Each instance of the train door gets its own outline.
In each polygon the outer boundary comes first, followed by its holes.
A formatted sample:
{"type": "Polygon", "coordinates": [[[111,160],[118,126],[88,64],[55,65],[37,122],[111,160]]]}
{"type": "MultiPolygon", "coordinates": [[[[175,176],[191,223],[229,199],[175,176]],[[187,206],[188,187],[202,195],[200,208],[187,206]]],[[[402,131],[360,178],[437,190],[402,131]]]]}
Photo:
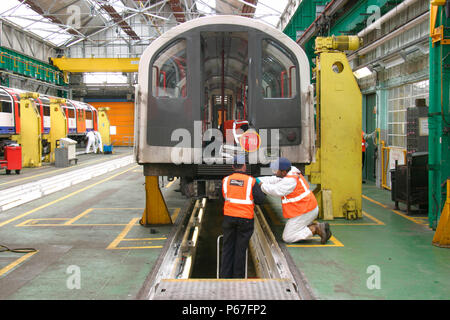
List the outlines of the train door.
{"type": "Polygon", "coordinates": [[[14,107],[13,100],[9,94],[2,89],[0,89],[0,135],[7,134],[13,134],[16,132],[15,127],[14,107]]]}
{"type": "Polygon", "coordinates": [[[93,131],[94,129],[94,119],[93,113],[90,109],[86,110],[86,131],[93,131]]]}
{"type": "Polygon", "coordinates": [[[51,123],[50,114],[50,102],[49,98],[43,97],[38,99],[41,104],[42,108],[42,112],[41,116],[43,120],[42,121],[43,134],[49,134],[50,132],[51,123]]]}
{"type": "Polygon", "coordinates": [[[210,128],[220,128],[226,144],[234,144],[234,139],[232,133],[233,124],[234,120],[246,119],[246,111],[243,106],[247,103],[245,94],[245,90],[247,83],[249,68],[249,32],[241,31],[237,28],[231,28],[230,31],[206,31],[200,33],[201,41],[201,77],[203,85],[206,100],[203,104],[210,102],[207,113],[202,113],[202,121],[208,123],[210,128]],[[207,114],[208,118],[204,118],[207,114]]]}
{"type": "Polygon", "coordinates": [[[67,121],[68,129],[69,134],[76,134],[77,132],[77,124],[76,119],[75,108],[72,104],[68,104],[63,107],[65,111],[67,121]]]}
{"type": "Polygon", "coordinates": [[[176,146],[179,142],[177,132],[188,130],[192,137],[194,136],[194,121],[200,119],[200,102],[201,98],[193,88],[199,86],[199,82],[191,70],[198,70],[200,58],[195,55],[195,49],[199,40],[194,35],[187,35],[176,39],[160,50],[150,62],[150,71],[152,75],[149,80],[149,84],[147,136],[147,144],[154,146],[176,146]]]}
{"type": "Polygon", "coordinates": [[[248,111],[249,115],[249,121],[258,129],[268,129],[268,141],[272,141],[269,137],[271,133],[271,129],[279,129],[278,134],[279,146],[293,146],[301,144],[301,104],[299,74],[299,63],[293,53],[292,53],[276,40],[271,38],[265,34],[257,32],[255,36],[249,39],[250,54],[252,61],[250,68],[248,111]]]}

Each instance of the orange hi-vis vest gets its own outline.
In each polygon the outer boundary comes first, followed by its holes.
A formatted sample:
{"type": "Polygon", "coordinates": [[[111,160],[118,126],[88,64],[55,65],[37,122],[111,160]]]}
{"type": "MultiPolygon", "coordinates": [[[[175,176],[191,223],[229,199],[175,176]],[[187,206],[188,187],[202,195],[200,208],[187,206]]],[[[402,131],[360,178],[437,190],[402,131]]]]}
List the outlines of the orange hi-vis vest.
{"type": "Polygon", "coordinates": [[[286,196],[282,198],[282,210],[284,218],[292,218],[304,214],[313,210],[318,206],[317,201],[314,195],[310,190],[308,184],[302,175],[289,175],[284,178],[294,178],[297,180],[297,184],[293,192],[286,196]]]}
{"type": "Polygon", "coordinates": [[[254,215],[254,206],[252,190],[256,180],[249,175],[238,173],[234,173],[223,179],[222,190],[225,201],[224,208],[224,215],[249,219],[253,219],[254,215]]]}
{"type": "Polygon", "coordinates": [[[362,132],[362,152],[365,152],[366,150],[366,142],[364,138],[364,132],[362,132]]]}

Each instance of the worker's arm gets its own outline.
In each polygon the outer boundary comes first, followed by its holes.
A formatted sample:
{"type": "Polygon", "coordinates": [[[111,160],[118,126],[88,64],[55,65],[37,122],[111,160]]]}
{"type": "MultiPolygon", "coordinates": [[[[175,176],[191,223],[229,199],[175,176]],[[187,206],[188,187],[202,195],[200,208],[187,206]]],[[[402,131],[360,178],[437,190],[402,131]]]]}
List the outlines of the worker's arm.
{"type": "Polygon", "coordinates": [[[261,190],[265,193],[269,195],[281,197],[285,196],[293,192],[297,184],[297,180],[294,178],[284,178],[279,181],[280,182],[274,183],[264,183],[264,181],[261,185],[261,190]]]}
{"type": "Polygon", "coordinates": [[[252,189],[252,193],[254,201],[255,204],[259,205],[263,204],[264,200],[265,200],[266,196],[264,192],[262,192],[260,185],[257,183],[255,183],[252,189]]]}
{"type": "Polygon", "coordinates": [[[272,176],[266,176],[258,177],[257,179],[262,183],[274,184],[279,182],[283,179],[278,177],[274,175],[272,176]]]}

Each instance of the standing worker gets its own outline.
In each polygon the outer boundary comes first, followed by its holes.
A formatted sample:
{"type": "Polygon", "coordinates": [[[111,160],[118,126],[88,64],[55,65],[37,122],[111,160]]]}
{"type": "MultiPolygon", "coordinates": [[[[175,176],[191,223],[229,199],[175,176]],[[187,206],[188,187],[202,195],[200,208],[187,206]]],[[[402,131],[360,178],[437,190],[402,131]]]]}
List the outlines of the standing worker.
{"type": "Polygon", "coordinates": [[[222,264],[220,270],[220,278],[244,278],[245,274],[246,256],[248,245],[254,229],[254,205],[263,203],[265,199],[265,195],[261,190],[255,178],[245,174],[246,170],[245,157],[235,156],[233,166],[234,173],[224,178],[222,184],[222,192],[224,199],[224,217],[222,226],[223,230],[222,264]]]}
{"type": "Polygon", "coordinates": [[[97,153],[103,153],[103,149],[102,140],[100,133],[98,131],[94,131],[95,139],[95,145],[94,152],[97,153]]]}
{"type": "Polygon", "coordinates": [[[279,158],[278,160],[271,163],[271,168],[275,174],[275,176],[257,178],[261,186],[261,190],[266,194],[282,198],[282,210],[284,218],[288,218],[282,237],[284,242],[291,243],[307,239],[314,235],[319,235],[321,239],[321,244],[325,244],[332,235],[328,223],[314,223],[319,211],[317,201],[313,193],[310,191],[308,183],[297,168],[291,165],[290,161],[285,158],[279,158]]]}
{"type": "Polygon", "coordinates": [[[91,151],[95,152],[95,139],[96,141],[95,134],[91,131],[87,131],[85,139],[87,140],[86,147],[86,154],[90,152],[91,146],[93,150],[91,151]]]}

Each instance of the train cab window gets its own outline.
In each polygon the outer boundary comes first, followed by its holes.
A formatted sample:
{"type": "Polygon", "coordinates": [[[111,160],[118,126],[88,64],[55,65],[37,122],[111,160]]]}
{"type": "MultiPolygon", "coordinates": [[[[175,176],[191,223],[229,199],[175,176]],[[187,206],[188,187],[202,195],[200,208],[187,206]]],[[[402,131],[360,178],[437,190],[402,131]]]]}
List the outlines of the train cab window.
{"type": "Polygon", "coordinates": [[[11,99],[8,95],[1,93],[0,94],[0,112],[7,113],[12,113],[13,108],[12,107],[12,103],[11,99]]]}
{"type": "Polygon", "coordinates": [[[262,92],[264,98],[291,98],[296,96],[297,90],[297,76],[295,60],[290,53],[274,41],[265,38],[262,42],[262,92]]]}
{"type": "Polygon", "coordinates": [[[44,116],[50,116],[50,107],[49,105],[45,105],[44,104],[43,109],[44,116]]]}
{"type": "Polygon", "coordinates": [[[152,92],[155,97],[175,98],[186,97],[186,77],[187,71],[186,58],[186,40],[178,40],[158,54],[154,61],[152,68],[153,75],[152,82],[152,92]]]}

